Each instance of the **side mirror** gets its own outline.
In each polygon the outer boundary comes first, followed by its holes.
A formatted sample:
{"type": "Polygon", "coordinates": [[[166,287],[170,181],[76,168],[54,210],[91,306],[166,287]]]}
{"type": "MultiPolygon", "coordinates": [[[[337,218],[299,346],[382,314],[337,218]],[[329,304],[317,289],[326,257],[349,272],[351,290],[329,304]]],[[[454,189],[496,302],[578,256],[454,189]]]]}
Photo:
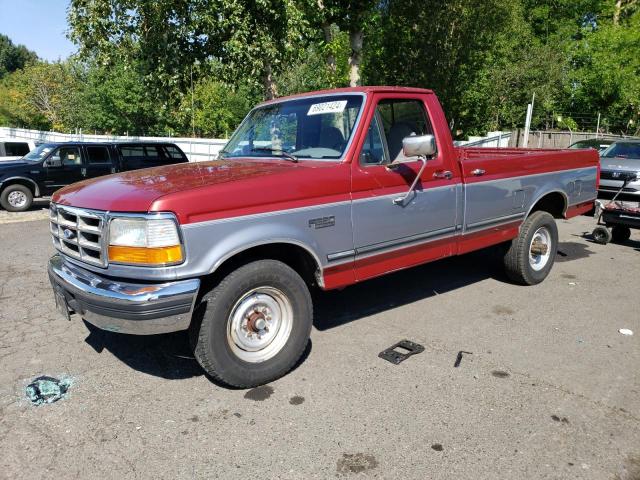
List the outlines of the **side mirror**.
{"type": "Polygon", "coordinates": [[[56,155],[54,155],[46,161],[46,166],[49,167],[61,167],[62,165],[62,161],[60,157],[56,155]]]}
{"type": "Polygon", "coordinates": [[[412,157],[417,156],[430,157],[436,153],[436,148],[435,137],[432,135],[423,135],[419,136],[411,136],[403,138],[403,153],[405,157],[412,157]]]}

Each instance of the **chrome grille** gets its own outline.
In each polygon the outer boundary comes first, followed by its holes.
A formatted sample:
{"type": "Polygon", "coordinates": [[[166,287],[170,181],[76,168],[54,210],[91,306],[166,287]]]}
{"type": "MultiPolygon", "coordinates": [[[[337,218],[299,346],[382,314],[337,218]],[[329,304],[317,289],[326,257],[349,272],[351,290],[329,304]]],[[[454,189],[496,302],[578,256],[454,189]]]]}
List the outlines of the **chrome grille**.
{"type": "Polygon", "coordinates": [[[96,211],[57,205],[52,203],[50,207],[50,230],[55,248],[64,254],[87,263],[103,267],[106,267],[106,254],[104,232],[106,221],[106,216],[105,212],[96,211]]]}

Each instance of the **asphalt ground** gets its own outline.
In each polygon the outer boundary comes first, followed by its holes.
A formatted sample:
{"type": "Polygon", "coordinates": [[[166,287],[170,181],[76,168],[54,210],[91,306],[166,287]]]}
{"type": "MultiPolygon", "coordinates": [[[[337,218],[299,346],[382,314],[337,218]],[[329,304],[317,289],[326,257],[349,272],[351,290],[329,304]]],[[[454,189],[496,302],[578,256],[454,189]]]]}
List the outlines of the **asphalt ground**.
{"type": "Polygon", "coordinates": [[[76,315],[70,323],[57,315],[46,273],[46,261],[53,252],[45,220],[30,221],[35,211],[0,218],[0,477],[9,479],[126,478],[256,478],[563,479],[640,479],[640,324],[638,288],[640,281],[640,231],[625,244],[598,245],[588,239],[595,220],[585,217],[560,222],[559,260],[545,282],[528,288],[508,283],[493,255],[481,252],[404,271],[339,291],[315,294],[315,323],[307,353],[294,371],[270,385],[251,390],[229,390],[211,382],[189,356],[184,334],[140,337],[109,333],[90,328],[76,315]],[[50,405],[33,406],[24,395],[28,382],[43,374],[73,381],[64,399],[50,405]],[[378,357],[379,352],[404,338],[423,345],[425,350],[396,366],[378,357]],[[453,367],[459,351],[466,351],[459,366],[453,367]],[[633,330],[633,336],[619,334],[621,327],[633,330]]]}

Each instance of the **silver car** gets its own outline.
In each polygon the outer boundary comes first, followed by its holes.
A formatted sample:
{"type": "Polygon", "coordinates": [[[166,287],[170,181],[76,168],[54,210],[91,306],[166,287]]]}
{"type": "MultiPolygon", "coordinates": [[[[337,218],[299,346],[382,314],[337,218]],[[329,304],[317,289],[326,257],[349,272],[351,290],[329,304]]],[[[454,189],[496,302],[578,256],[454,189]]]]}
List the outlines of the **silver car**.
{"type": "Polygon", "coordinates": [[[623,188],[622,193],[626,195],[632,195],[640,198],[640,140],[626,140],[616,142],[600,154],[601,171],[599,191],[604,192],[618,192],[623,185],[624,178],[630,173],[636,173],[636,179],[631,181],[623,188]]]}

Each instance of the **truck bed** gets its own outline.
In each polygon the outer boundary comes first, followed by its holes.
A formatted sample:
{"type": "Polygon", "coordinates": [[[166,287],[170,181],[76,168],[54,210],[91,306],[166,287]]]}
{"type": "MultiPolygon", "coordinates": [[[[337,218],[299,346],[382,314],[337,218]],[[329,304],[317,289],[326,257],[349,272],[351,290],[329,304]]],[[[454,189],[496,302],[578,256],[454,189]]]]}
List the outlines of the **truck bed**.
{"type": "Polygon", "coordinates": [[[599,156],[595,150],[530,149],[512,148],[499,148],[455,147],[455,149],[465,183],[472,181],[484,181],[500,178],[529,175],[558,171],[561,164],[564,171],[599,166],[599,156]],[[477,176],[471,172],[478,169],[485,170],[485,175],[477,176]]]}

